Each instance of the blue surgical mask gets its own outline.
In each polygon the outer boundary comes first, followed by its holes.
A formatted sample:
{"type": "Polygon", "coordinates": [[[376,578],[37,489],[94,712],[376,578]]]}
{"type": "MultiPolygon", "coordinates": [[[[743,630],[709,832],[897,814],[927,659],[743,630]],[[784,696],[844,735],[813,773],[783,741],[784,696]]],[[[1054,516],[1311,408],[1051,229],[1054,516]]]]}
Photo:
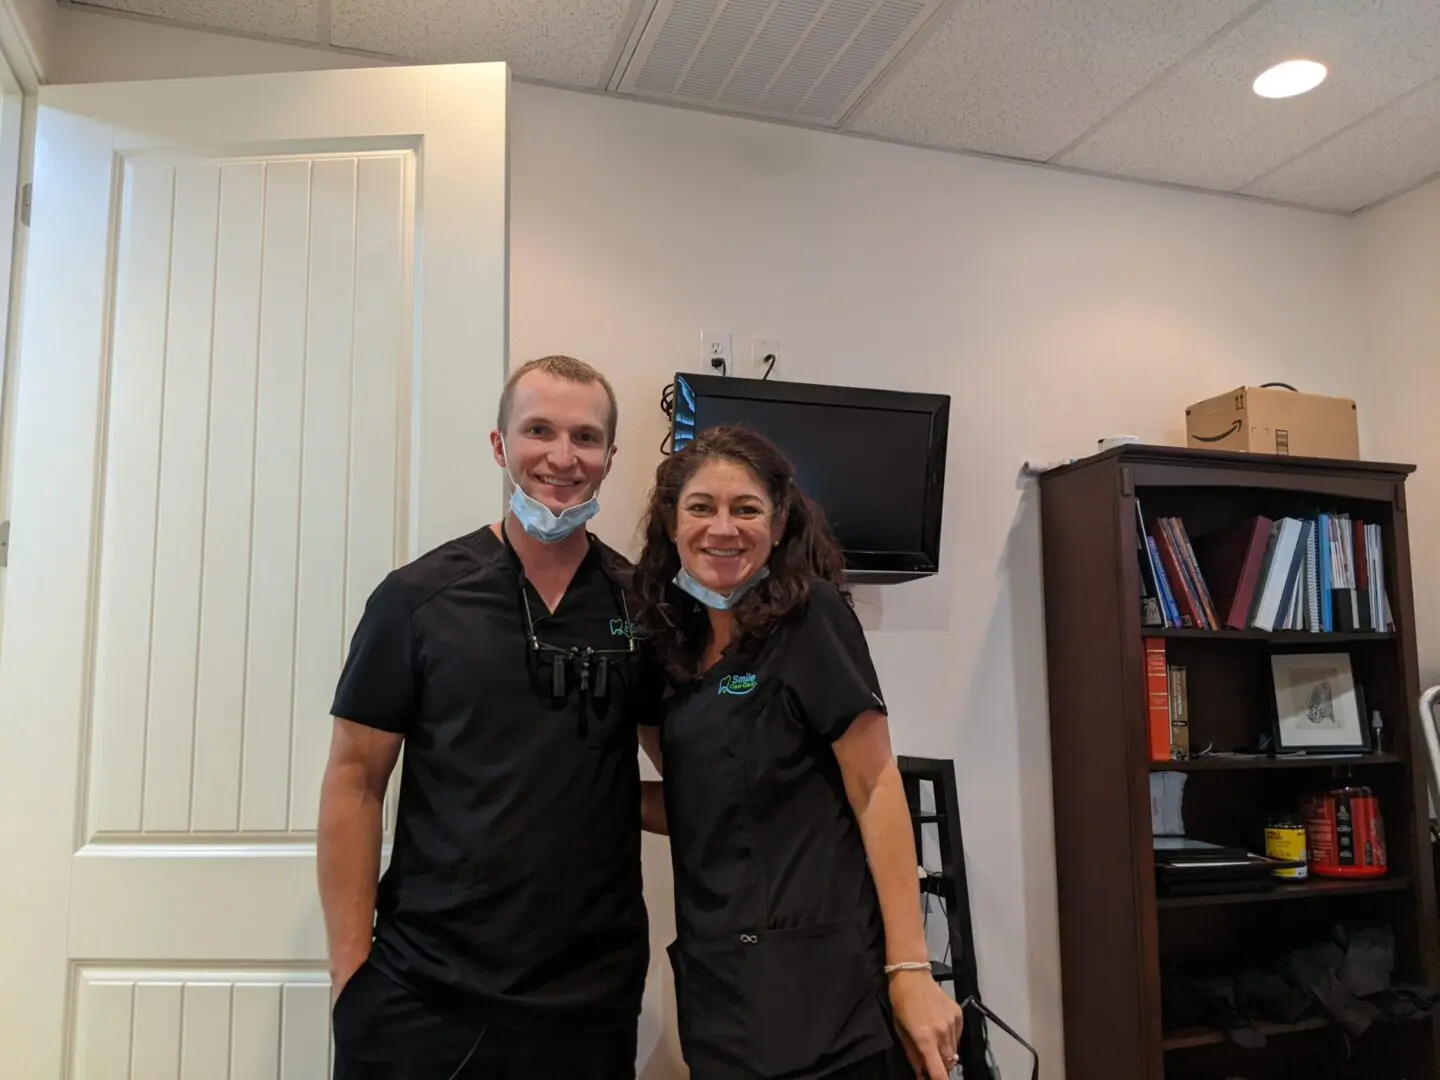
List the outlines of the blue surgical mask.
{"type": "Polygon", "coordinates": [[[704,605],[718,611],[732,610],[744,595],[769,575],[768,565],[762,565],[752,575],[739,585],[727,597],[700,584],[682,567],[673,579],[674,584],[683,591],[704,605]]]}
{"type": "Polygon", "coordinates": [[[584,502],[567,508],[558,514],[525,492],[510,470],[508,451],[502,438],[502,452],[505,456],[507,474],[512,482],[512,492],[509,502],[509,508],[529,536],[543,543],[551,544],[563,541],[588,522],[599,510],[599,484],[590,498],[584,502]]]}

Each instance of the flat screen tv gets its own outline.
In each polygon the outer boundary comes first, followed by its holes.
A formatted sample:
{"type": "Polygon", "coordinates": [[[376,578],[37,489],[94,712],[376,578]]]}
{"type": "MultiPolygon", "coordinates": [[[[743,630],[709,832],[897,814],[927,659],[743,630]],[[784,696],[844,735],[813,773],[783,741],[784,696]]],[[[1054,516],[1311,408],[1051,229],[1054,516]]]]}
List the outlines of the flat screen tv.
{"type": "Polygon", "coordinates": [[[731,424],[745,425],[768,437],[794,463],[801,487],[822,507],[842,549],[849,579],[856,582],[893,582],[917,579],[938,572],[950,397],[945,395],[676,373],[671,445],[678,451],[705,429],[731,424]]]}

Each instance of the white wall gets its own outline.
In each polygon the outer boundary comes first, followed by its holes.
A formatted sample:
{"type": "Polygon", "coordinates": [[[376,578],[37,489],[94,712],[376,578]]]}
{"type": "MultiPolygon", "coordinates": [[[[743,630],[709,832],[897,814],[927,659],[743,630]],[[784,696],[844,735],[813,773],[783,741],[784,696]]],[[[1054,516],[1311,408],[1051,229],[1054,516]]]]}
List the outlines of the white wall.
{"type": "Polygon", "coordinates": [[[1436,586],[1440,579],[1440,482],[1440,293],[1440,179],[1362,216],[1357,223],[1362,237],[1362,268],[1368,325],[1368,353],[1374,364],[1367,373],[1364,407],[1386,422],[1372,427],[1364,451],[1376,458],[1414,463],[1420,468],[1408,486],[1407,509],[1415,586],[1416,628],[1422,687],[1440,683],[1440,610],[1436,604],[1436,586]]]}
{"type": "MultiPolygon", "coordinates": [[[[1037,500],[1018,472],[1022,460],[1084,454],[1102,434],[1133,433],[1154,441],[1180,441],[1185,404],[1242,383],[1280,379],[1310,390],[1359,396],[1365,452],[1386,434],[1359,376],[1366,339],[1359,295],[1357,224],[1341,219],[520,85],[513,94],[512,356],[567,350],[598,363],[613,376],[621,400],[623,443],[596,528],[608,540],[633,551],[633,528],[665,429],[657,399],[675,370],[693,368],[701,328],[730,330],[743,356],[751,334],[781,338],[780,378],[946,392],[954,395],[942,573],[934,582],[860,590],[861,607],[890,704],[898,751],[958,759],[982,982],[989,1001],[1041,1048],[1047,1076],[1061,1076],[1061,1038],[1037,500]]],[[[67,12],[60,67],[69,82],[353,63],[351,58],[67,12]]],[[[662,946],[673,932],[662,844],[647,845],[657,978],[646,1005],[646,1080],[678,1075],[662,946]]],[[[1002,1033],[994,1041],[1008,1077],[1021,1067],[1002,1033]]]]}
{"type": "Polygon", "coordinates": [[[80,83],[311,70],[382,65],[383,60],[330,50],[283,44],[167,26],[137,19],[118,17],[71,7],[56,7],[53,0],[26,0],[29,4],[53,7],[48,80],[53,83],[80,83]]]}

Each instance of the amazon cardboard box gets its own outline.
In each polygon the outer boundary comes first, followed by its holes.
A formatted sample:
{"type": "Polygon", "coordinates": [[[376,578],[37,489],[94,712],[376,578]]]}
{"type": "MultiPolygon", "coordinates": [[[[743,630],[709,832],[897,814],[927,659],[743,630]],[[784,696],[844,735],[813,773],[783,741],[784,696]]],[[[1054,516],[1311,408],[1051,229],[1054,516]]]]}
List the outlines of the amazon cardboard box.
{"type": "Polygon", "coordinates": [[[1187,443],[1190,447],[1297,456],[1359,460],[1357,406],[1352,399],[1301,393],[1281,388],[1245,387],[1191,405],[1186,410],[1187,443]]]}

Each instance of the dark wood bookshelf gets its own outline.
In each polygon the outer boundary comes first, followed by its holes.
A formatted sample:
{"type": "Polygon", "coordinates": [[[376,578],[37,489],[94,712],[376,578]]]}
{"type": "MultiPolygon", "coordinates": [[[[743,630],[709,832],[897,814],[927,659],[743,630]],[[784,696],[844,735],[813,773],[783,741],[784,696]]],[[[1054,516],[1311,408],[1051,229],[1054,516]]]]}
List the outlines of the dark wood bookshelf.
{"type": "Polygon", "coordinates": [[[1388,876],[1374,879],[1331,879],[1317,878],[1301,883],[1280,885],[1265,891],[1157,897],[1157,909],[1194,908],[1228,905],[1291,901],[1337,896],[1408,891],[1413,883],[1406,877],[1388,876]]]}
{"type": "Polygon", "coordinates": [[[1236,770],[1297,769],[1341,768],[1401,764],[1406,760],[1403,755],[1391,752],[1348,755],[1290,755],[1276,757],[1244,754],[1235,756],[1213,755],[1182,760],[1150,761],[1150,771],[1175,771],[1192,772],[1236,770]]]}
{"type": "MultiPolygon", "coordinates": [[[[1406,497],[1410,465],[1128,445],[1046,472],[1039,479],[1065,1054],[1068,1080],[1165,1080],[1170,1062],[1173,1077],[1260,1075],[1254,1055],[1211,1030],[1164,1031],[1161,972],[1232,973],[1323,938],[1336,923],[1389,925],[1396,935],[1396,980],[1440,988],[1440,954],[1422,736],[1414,717],[1420,690],[1406,497]],[[1136,498],[1146,518],[1179,517],[1192,540],[1253,518],[1339,513],[1379,527],[1393,632],[1315,633],[1297,631],[1166,629],[1142,626],[1136,498]],[[1373,787],[1385,822],[1389,874],[1373,880],[1311,878],[1263,892],[1180,897],[1157,895],[1150,800],[1152,774],[1187,773],[1183,811],[1187,836],[1263,853],[1265,821],[1275,809],[1297,810],[1304,798],[1348,781],[1373,787]],[[1271,732],[1273,709],[1269,656],[1276,650],[1348,652],[1367,712],[1379,710],[1385,723],[1383,752],[1331,757],[1200,757],[1185,761],[1150,760],[1144,639],[1165,639],[1168,662],[1186,667],[1190,749],[1249,747],[1271,732]]],[[[1440,1056],[1440,1023],[1393,1024],[1352,1041],[1355,1075],[1430,1077],[1440,1056]]],[[[1267,1040],[1263,1074],[1303,1075],[1327,1022],[1309,1018],[1296,1025],[1261,1025],[1266,1034],[1315,1033],[1267,1040]]]]}

